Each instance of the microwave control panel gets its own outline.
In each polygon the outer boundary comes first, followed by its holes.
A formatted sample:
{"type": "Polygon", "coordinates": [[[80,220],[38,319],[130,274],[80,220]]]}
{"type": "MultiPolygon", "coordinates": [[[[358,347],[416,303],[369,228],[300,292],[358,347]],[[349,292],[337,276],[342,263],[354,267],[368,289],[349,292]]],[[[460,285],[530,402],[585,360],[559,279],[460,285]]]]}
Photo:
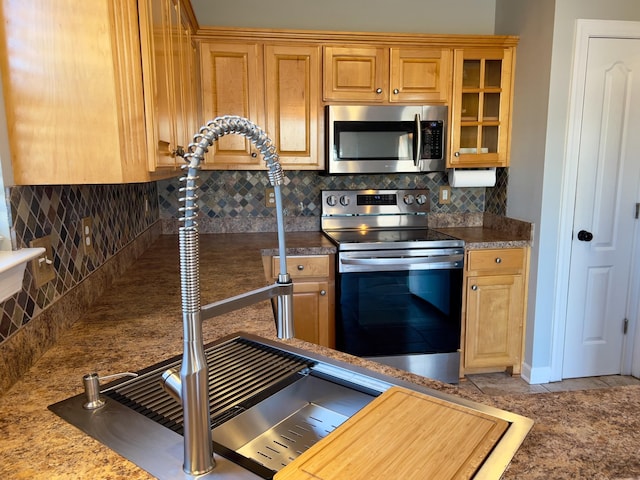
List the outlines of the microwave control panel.
{"type": "Polygon", "coordinates": [[[421,159],[439,159],[443,158],[444,138],[444,125],[443,121],[421,121],[422,147],[421,159]]]}

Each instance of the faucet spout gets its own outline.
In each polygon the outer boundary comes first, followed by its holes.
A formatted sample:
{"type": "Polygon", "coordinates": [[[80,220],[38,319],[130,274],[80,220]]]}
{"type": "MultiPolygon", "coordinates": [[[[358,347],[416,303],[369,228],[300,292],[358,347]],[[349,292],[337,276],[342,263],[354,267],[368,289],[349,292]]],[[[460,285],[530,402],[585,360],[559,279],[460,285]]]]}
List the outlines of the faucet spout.
{"type": "Polygon", "coordinates": [[[183,408],[184,436],[184,471],[192,476],[210,472],[215,467],[210,423],[208,370],[202,332],[202,320],[276,296],[278,317],[276,323],[278,337],[284,339],[293,338],[292,287],[290,277],[286,270],[286,255],[281,187],[284,178],[276,150],[267,134],[250,120],[235,116],[223,116],[208,122],[195,136],[184,157],[187,164],[182,167],[187,173],[179,180],[185,185],[179,189],[185,196],[179,200],[184,204],[180,209],[183,216],[180,220],[185,223],[179,229],[180,267],[183,321],[183,356],[179,377],[176,371],[167,371],[163,377],[165,389],[181,401],[183,408]],[[270,182],[274,188],[280,261],[280,272],[275,285],[254,291],[200,308],[199,250],[197,216],[197,184],[199,167],[209,147],[221,137],[229,134],[237,134],[245,136],[259,149],[267,165],[270,182]]]}

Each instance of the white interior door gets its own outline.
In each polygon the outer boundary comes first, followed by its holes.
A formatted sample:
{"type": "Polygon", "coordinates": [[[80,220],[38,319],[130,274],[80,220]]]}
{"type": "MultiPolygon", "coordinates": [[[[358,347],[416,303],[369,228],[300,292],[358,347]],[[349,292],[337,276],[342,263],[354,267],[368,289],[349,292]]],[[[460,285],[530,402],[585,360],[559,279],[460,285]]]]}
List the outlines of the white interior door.
{"type": "Polygon", "coordinates": [[[589,38],[578,156],[578,166],[570,265],[562,377],[567,378],[621,373],[625,334],[625,321],[629,316],[633,300],[630,296],[636,215],[636,204],[639,200],[640,166],[640,39],[600,38],[589,38]]]}

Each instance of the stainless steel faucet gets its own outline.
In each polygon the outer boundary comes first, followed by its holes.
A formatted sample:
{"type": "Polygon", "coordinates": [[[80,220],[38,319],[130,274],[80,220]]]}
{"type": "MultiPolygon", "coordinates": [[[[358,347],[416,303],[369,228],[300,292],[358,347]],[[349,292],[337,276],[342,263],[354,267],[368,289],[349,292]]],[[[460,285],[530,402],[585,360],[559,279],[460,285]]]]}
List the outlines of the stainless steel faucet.
{"type": "Polygon", "coordinates": [[[215,466],[210,424],[208,367],[204,351],[202,328],[203,320],[272,298],[277,298],[277,316],[276,325],[278,337],[282,339],[294,337],[292,306],[293,285],[286,269],[286,254],[281,189],[283,174],[276,150],[267,134],[259,127],[245,118],[234,116],[225,116],[214,119],[201,128],[188,148],[188,153],[184,155],[187,164],[182,167],[187,173],[179,180],[185,184],[179,191],[185,195],[180,199],[183,224],[179,231],[180,266],[184,339],[183,355],[180,371],[172,369],[163,373],[164,389],[182,402],[184,429],[184,471],[191,475],[200,475],[211,471],[215,466]],[[230,134],[244,135],[260,150],[268,168],[268,175],[275,194],[280,271],[275,284],[224,300],[200,307],[199,250],[197,221],[197,172],[207,150],[221,137],[230,134]]]}

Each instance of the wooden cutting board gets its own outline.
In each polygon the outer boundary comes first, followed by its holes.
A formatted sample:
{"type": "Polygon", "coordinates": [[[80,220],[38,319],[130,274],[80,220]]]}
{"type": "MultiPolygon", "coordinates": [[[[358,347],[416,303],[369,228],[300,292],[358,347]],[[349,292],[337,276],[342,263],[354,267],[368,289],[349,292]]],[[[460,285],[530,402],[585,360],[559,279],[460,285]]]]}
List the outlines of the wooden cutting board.
{"type": "Polygon", "coordinates": [[[471,409],[399,387],[392,387],[365,407],[330,434],[276,474],[274,480],[365,480],[384,479],[419,480],[462,479],[471,478],[507,428],[509,422],[471,409]]]}

